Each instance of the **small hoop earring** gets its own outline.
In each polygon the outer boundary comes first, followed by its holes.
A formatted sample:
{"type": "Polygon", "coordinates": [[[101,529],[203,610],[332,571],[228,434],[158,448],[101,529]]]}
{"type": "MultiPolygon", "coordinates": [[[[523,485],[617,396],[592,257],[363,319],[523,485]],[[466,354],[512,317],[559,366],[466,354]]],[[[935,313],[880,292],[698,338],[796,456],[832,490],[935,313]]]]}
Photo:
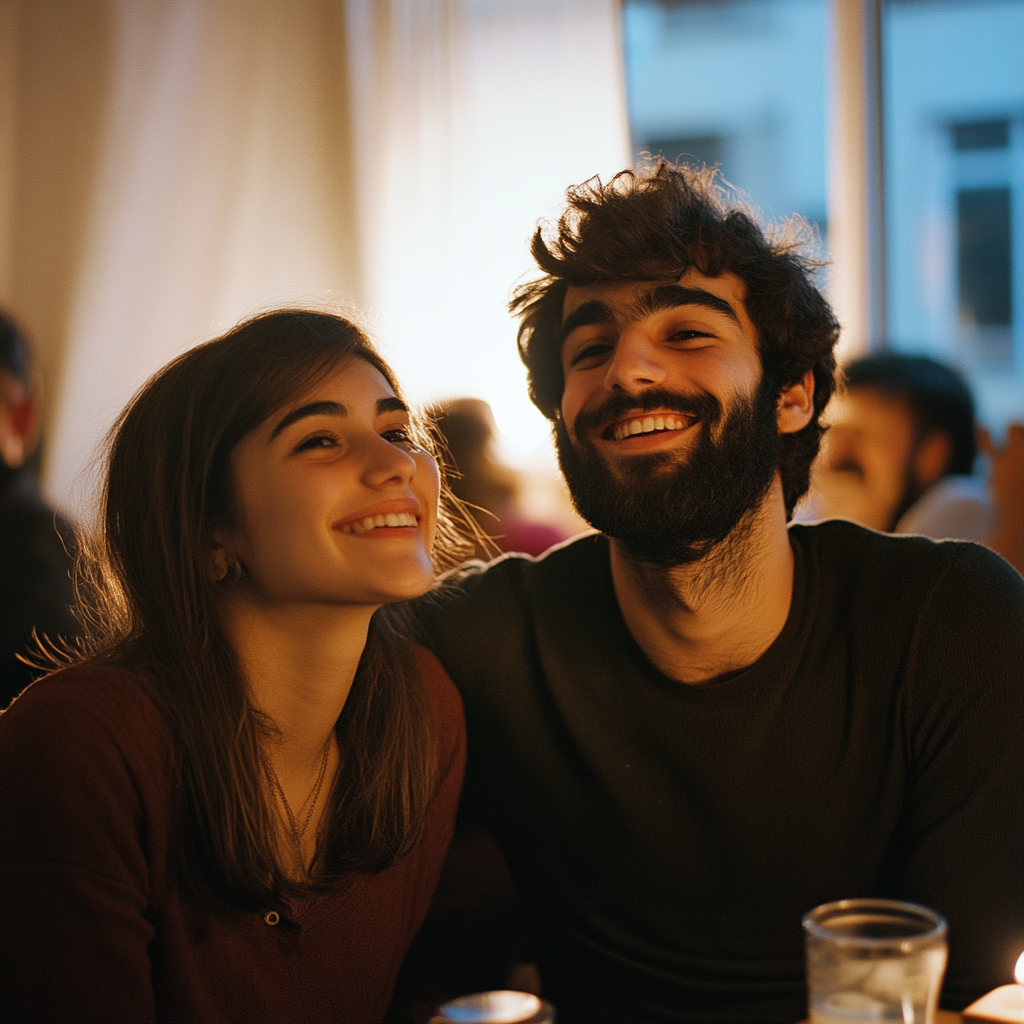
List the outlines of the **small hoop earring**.
{"type": "Polygon", "coordinates": [[[223,550],[218,550],[213,553],[209,569],[210,578],[215,582],[219,582],[225,579],[229,571],[228,559],[223,550]]]}
{"type": "Polygon", "coordinates": [[[227,555],[221,548],[213,553],[209,573],[212,580],[217,584],[227,579],[233,582],[238,581],[243,576],[243,568],[239,559],[235,556],[227,555]]]}

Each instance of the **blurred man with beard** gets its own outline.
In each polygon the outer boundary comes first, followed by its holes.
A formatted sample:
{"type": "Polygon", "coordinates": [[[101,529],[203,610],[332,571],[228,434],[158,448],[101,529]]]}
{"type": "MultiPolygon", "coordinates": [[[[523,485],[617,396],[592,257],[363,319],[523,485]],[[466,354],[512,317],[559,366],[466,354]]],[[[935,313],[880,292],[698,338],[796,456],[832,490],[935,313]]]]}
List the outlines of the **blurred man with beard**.
{"type": "Polygon", "coordinates": [[[956,1008],[1004,980],[1024,942],[1024,766],[1024,584],[1004,562],[978,546],[883,536],[846,522],[787,527],[823,433],[817,418],[834,390],[837,323],[814,282],[815,263],[802,254],[799,225],[767,235],[747,212],[727,202],[712,173],[662,163],[570,189],[568,208],[552,231],[537,230],[532,249],[544,276],[519,288],[513,300],[533,401],[552,422],[559,458],[575,504],[597,531],[535,559],[511,557],[460,572],[422,617],[430,642],[464,694],[470,747],[464,811],[491,831],[509,861],[545,988],[562,1021],[794,1021],[806,1015],[801,916],[819,903],[870,894],[925,903],[949,919],[952,952],[943,1001],[956,1008]]]}
{"type": "Polygon", "coordinates": [[[812,487],[814,518],[845,518],[880,531],[985,542],[992,530],[997,515],[983,479],[972,476],[977,449],[974,399],[964,377],[952,367],[925,356],[884,350],[855,360],[844,369],[846,389],[828,413],[830,427],[821,456],[814,468],[812,487]]]}

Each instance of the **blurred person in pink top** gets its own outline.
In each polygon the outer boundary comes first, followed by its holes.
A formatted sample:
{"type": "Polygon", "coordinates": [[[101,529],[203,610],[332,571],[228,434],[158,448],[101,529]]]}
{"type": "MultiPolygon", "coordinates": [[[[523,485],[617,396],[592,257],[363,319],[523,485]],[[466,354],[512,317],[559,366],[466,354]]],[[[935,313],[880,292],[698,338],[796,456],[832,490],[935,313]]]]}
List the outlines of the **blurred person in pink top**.
{"type": "Polygon", "coordinates": [[[483,536],[477,543],[477,556],[486,559],[492,555],[491,543],[502,552],[521,552],[536,556],[568,538],[569,533],[554,523],[536,520],[523,510],[521,498],[523,486],[521,475],[500,461],[494,449],[497,430],[490,405],[480,398],[455,398],[439,404],[432,411],[442,450],[448,457],[452,488],[457,497],[468,506],[483,536]]]}

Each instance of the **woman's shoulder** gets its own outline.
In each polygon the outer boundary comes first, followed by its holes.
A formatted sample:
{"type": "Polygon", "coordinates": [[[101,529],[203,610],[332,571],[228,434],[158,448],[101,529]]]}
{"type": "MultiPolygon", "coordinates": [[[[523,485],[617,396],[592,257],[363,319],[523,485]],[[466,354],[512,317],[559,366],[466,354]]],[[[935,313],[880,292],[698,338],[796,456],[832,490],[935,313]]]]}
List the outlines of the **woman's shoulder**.
{"type": "Polygon", "coordinates": [[[170,738],[157,710],[133,673],[94,666],[78,666],[58,671],[29,686],[0,717],[0,775],[7,784],[0,788],[0,820],[14,824],[0,836],[0,861],[11,863],[57,864],[124,881],[126,870],[135,889],[145,888],[148,871],[139,838],[142,821],[150,842],[149,852],[166,849],[173,774],[170,738]]]}
{"type": "Polygon", "coordinates": [[[413,644],[413,650],[420,677],[423,682],[435,723],[442,741],[442,746],[464,745],[465,729],[463,706],[461,696],[448,674],[435,655],[427,648],[413,644]]]}
{"type": "Polygon", "coordinates": [[[58,734],[64,743],[76,737],[94,743],[105,743],[151,750],[166,737],[166,729],[161,716],[142,683],[140,674],[126,669],[92,664],[83,664],[60,669],[38,680],[25,689],[0,716],[0,742],[15,735],[58,734]]]}
{"type": "Polygon", "coordinates": [[[416,665],[432,704],[436,706],[452,705],[461,711],[462,703],[460,694],[446,671],[434,653],[425,647],[414,643],[412,647],[416,665]]]}

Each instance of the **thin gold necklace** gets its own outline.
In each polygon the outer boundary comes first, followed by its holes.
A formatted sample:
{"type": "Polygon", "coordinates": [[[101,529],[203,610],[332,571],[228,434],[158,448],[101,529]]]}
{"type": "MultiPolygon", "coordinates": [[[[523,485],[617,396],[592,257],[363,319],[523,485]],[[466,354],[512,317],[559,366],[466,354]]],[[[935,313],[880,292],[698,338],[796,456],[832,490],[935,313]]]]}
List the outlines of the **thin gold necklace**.
{"type": "Polygon", "coordinates": [[[329,756],[330,742],[330,734],[324,746],[316,785],[313,791],[309,808],[300,827],[287,799],[282,785],[269,757],[265,757],[265,765],[268,771],[272,785],[281,799],[286,813],[289,827],[296,846],[300,846],[302,839],[308,830],[325,778],[329,756]]]}

